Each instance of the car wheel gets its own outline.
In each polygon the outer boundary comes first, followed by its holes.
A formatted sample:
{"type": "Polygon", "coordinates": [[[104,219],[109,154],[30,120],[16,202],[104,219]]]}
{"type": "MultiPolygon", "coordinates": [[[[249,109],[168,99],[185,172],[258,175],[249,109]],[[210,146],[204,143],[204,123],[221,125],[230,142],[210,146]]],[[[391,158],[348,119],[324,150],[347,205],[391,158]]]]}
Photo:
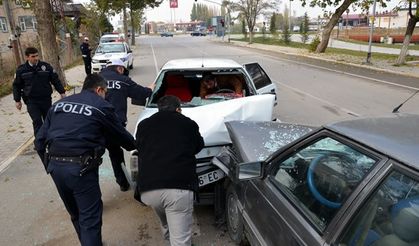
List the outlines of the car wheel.
{"type": "Polygon", "coordinates": [[[129,69],[133,69],[133,60],[132,62],[129,66],[129,69]]]}
{"type": "Polygon", "coordinates": [[[238,206],[238,200],[237,195],[234,190],[232,185],[231,184],[227,190],[226,199],[226,214],[227,226],[229,234],[231,238],[235,243],[240,244],[245,243],[244,228],[242,215],[240,213],[238,206]]]}

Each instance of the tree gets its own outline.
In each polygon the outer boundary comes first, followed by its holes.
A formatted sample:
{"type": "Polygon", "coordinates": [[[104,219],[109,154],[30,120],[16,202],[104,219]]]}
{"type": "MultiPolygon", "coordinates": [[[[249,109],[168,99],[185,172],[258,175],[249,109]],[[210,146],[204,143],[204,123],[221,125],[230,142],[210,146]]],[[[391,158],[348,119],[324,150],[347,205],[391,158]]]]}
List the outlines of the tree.
{"type": "Polygon", "coordinates": [[[257,18],[260,15],[267,15],[269,12],[269,10],[272,10],[276,4],[274,1],[268,0],[234,0],[230,1],[225,1],[222,5],[229,6],[232,11],[238,11],[246,21],[249,32],[249,43],[253,43],[253,33],[257,18]]]}
{"type": "Polygon", "coordinates": [[[135,46],[135,31],[140,24],[143,13],[143,10],[148,7],[152,8],[157,7],[164,1],[162,0],[128,0],[130,12],[131,30],[131,44],[135,46]]]}
{"type": "Polygon", "coordinates": [[[67,83],[66,82],[65,76],[59,62],[58,47],[56,40],[56,32],[54,28],[54,20],[52,12],[52,8],[49,0],[38,0],[30,2],[32,7],[38,24],[38,28],[37,29],[40,40],[43,59],[44,60],[51,64],[57,73],[64,87],[67,83]]]}
{"type": "Polygon", "coordinates": [[[409,19],[404,38],[403,45],[400,52],[399,56],[396,62],[397,66],[405,63],[409,45],[412,36],[417,22],[419,22],[419,9],[418,11],[419,4],[419,0],[410,0],[408,4],[409,4],[409,19]],[[414,8],[412,6],[414,1],[416,7],[414,8]],[[415,9],[415,14],[413,14],[412,10],[415,9]]]}
{"type": "Polygon", "coordinates": [[[270,22],[270,30],[271,34],[275,36],[277,35],[277,31],[276,20],[277,14],[274,12],[271,17],[270,22]]]}
{"type": "MultiPolygon", "coordinates": [[[[328,45],[331,33],[333,29],[338,22],[343,13],[347,10],[349,6],[353,5],[353,7],[358,7],[362,9],[360,10],[366,11],[369,7],[372,1],[368,0],[336,0],[332,1],[328,0],[302,0],[302,6],[305,6],[309,2],[310,7],[318,6],[322,8],[325,8],[329,6],[339,6],[331,16],[329,20],[326,24],[323,29],[321,41],[317,47],[315,53],[324,53],[328,45]]],[[[389,0],[377,0],[384,8],[386,5],[384,1],[391,1],[389,0]]]]}
{"type": "Polygon", "coordinates": [[[289,26],[289,18],[288,14],[289,12],[287,6],[284,10],[284,23],[282,31],[282,40],[285,44],[289,44],[291,41],[291,36],[289,26]]]}
{"type": "Polygon", "coordinates": [[[245,39],[247,39],[247,35],[246,24],[245,19],[243,19],[241,20],[242,28],[242,34],[243,34],[245,39]]]}
{"type": "Polygon", "coordinates": [[[300,29],[302,41],[304,44],[306,43],[308,39],[309,23],[309,18],[307,12],[305,12],[303,19],[303,21],[300,29]]]}

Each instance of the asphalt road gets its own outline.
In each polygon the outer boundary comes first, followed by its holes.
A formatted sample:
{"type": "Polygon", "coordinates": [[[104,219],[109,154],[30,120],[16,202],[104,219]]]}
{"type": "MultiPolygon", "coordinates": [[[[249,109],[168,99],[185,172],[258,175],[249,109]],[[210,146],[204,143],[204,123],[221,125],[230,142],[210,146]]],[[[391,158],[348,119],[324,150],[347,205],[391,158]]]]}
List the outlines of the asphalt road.
{"type": "MultiPolygon", "coordinates": [[[[414,92],[415,81],[410,78],[382,73],[372,73],[367,70],[277,54],[273,52],[267,52],[231,46],[227,44],[212,42],[206,37],[176,36],[172,38],[154,37],[142,37],[138,39],[135,54],[134,68],[131,72],[131,77],[144,86],[154,81],[160,67],[169,59],[192,57],[218,57],[234,59],[240,63],[259,62],[278,86],[279,103],[273,115],[282,121],[318,125],[337,120],[388,113],[414,92]]],[[[28,150],[14,160],[9,169],[0,175],[0,223],[3,227],[0,231],[0,245],[76,245],[78,241],[68,216],[50,177],[46,175],[38,158],[32,150],[28,150]]],[[[132,199],[132,191],[124,193],[120,192],[114,180],[109,162],[106,158],[100,170],[100,180],[104,204],[103,239],[106,245],[163,245],[158,222],[150,209],[139,205],[132,199]]],[[[215,227],[211,207],[196,208],[194,216],[193,239],[194,245],[233,245],[224,229],[215,227]]],[[[128,114],[129,121],[128,128],[132,133],[140,107],[130,106],[128,114]]],[[[400,111],[418,113],[419,96],[409,101],[400,111]]]]}

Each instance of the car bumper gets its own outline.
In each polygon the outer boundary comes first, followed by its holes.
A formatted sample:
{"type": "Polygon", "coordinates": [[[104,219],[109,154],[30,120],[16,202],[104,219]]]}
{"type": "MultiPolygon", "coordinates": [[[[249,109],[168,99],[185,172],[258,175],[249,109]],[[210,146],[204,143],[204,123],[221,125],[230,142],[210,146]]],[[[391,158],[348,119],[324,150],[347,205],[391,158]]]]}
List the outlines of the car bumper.
{"type": "MultiPolygon", "coordinates": [[[[99,73],[97,72],[99,72],[104,68],[106,67],[106,63],[92,63],[92,68],[93,72],[99,73]]],[[[128,68],[128,60],[124,62],[124,66],[127,68],[128,68]]]]}

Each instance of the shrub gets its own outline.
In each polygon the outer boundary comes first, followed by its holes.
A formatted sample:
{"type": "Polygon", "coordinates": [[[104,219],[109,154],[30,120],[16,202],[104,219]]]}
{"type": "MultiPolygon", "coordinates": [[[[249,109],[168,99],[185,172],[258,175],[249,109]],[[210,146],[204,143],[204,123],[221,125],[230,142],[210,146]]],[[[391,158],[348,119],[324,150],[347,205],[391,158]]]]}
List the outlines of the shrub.
{"type": "Polygon", "coordinates": [[[311,52],[315,52],[316,49],[320,42],[320,38],[317,34],[312,41],[309,46],[309,51],[311,52]]]}

